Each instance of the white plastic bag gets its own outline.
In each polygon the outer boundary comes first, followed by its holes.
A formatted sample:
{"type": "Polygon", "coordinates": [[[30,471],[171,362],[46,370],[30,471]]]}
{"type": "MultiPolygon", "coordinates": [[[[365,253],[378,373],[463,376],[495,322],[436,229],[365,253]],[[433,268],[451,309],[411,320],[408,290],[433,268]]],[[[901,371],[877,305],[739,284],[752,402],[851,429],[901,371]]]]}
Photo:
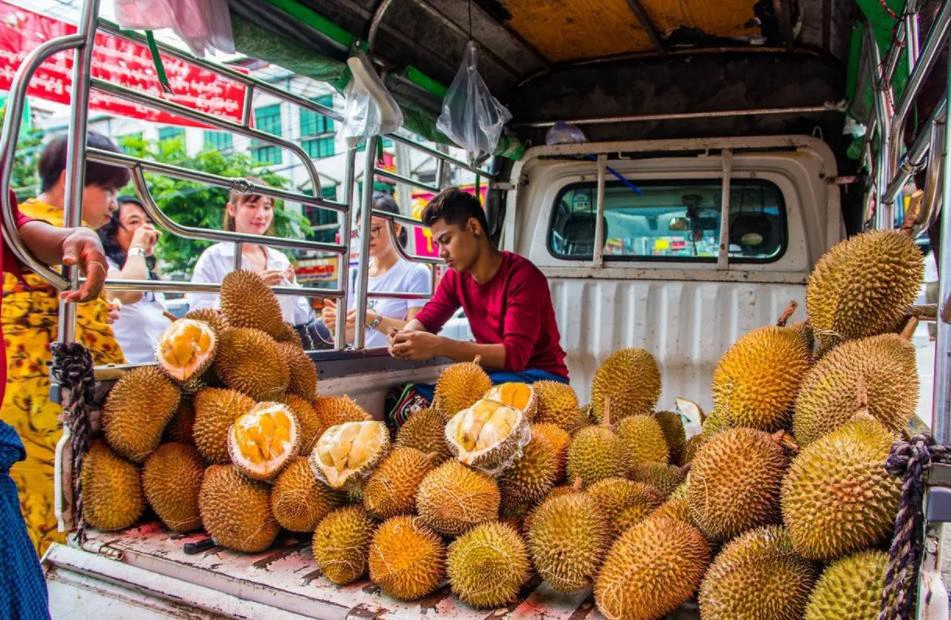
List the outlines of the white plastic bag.
{"type": "Polygon", "coordinates": [[[587,142],[587,138],[580,128],[572,124],[559,120],[550,128],[546,134],[546,145],[571,144],[578,144],[587,142]]]}
{"type": "Polygon", "coordinates": [[[478,72],[477,64],[478,58],[477,44],[469,40],[462,63],[443,101],[442,112],[437,121],[437,128],[459,146],[466,150],[470,164],[476,165],[481,163],[495,152],[504,126],[513,117],[507,108],[494,98],[478,72]]]}
{"type": "Polygon", "coordinates": [[[116,0],[116,18],[120,27],[128,29],[156,30],[164,28],[170,28],[183,39],[195,55],[202,56],[211,48],[227,53],[235,53],[230,15],[227,0],[116,0]]]}
{"type": "Polygon", "coordinates": [[[346,102],[339,134],[346,140],[348,147],[353,148],[373,136],[394,132],[402,126],[403,118],[402,113],[392,96],[386,89],[383,83],[364,55],[359,54],[348,59],[347,63],[353,78],[344,91],[346,102]]]}

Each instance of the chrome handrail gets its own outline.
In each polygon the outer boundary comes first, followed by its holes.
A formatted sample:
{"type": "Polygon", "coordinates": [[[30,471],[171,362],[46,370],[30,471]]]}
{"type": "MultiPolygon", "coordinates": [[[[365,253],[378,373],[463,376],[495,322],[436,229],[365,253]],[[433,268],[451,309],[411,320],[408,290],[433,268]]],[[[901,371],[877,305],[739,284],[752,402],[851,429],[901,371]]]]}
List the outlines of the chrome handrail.
{"type": "MultiPolygon", "coordinates": [[[[414,226],[428,228],[428,226],[420,220],[407,216],[395,214],[377,209],[372,209],[372,217],[379,217],[388,220],[388,224],[391,236],[395,239],[396,235],[395,224],[398,223],[414,226]]],[[[414,255],[410,255],[398,242],[393,244],[400,257],[410,262],[415,262],[432,265],[439,265],[444,263],[441,259],[414,255]]]]}
{"type": "Polygon", "coordinates": [[[374,175],[378,175],[396,182],[416,187],[437,193],[440,191],[440,187],[420,181],[374,166],[373,171],[374,175]]]}
{"type": "Polygon", "coordinates": [[[933,153],[931,149],[933,140],[933,133],[938,125],[943,125],[946,118],[946,103],[943,99],[933,110],[925,124],[924,128],[901,160],[897,175],[893,178],[883,195],[883,201],[889,203],[894,201],[908,179],[922,168],[933,153]]]}
{"type": "MultiPolygon", "coordinates": [[[[221,283],[214,283],[168,280],[146,280],[117,278],[105,280],[105,288],[116,291],[145,291],[168,292],[190,292],[219,293],[221,289],[221,283]]],[[[270,288],[275,295],[289,295],[306,297],[339,298],[345,294],[341,289],[326,289],[311,287],[275,286],[270,288]]],[[[79,282],[84,282],[86,278],[81,278],[79,282]]]]}

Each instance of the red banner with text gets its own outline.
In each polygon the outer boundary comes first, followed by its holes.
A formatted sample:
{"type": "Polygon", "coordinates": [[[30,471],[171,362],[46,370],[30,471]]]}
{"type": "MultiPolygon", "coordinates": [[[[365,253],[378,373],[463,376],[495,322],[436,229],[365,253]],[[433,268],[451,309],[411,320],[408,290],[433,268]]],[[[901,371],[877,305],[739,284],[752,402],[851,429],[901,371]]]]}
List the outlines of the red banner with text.
{"type": "MultiPolygon", "coordinates": [[[[123,38],[100,32],[96,36],[91,68],[91,76],[232,121],[241,122],[243,111],[245,87],[216,73],[164,54],[161,58],[173,93],[165,95],[159,83],[151,53],[147,46],[123,38]]],[[[28,53],[49,39],[75,33],[76,26],[0,1],[0,90],[9,90],[16,71],[28,53]]],[[[70,86],[74,52],[59,53],[47,60],[35,73],[28,89],[28,95],[64,104],[70,104],[70,86]]],[[[136,104],[92,88],[88,107],[117,115],[161,123],[194,126],[205,125],[172,114],[136,104]]]]}

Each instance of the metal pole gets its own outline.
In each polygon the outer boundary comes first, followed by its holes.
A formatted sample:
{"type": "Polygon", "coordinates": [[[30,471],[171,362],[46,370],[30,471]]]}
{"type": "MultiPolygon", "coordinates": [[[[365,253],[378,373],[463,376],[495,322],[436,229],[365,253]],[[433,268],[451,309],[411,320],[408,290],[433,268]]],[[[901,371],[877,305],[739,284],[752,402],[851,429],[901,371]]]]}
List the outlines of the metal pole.
{"type": "Polygon", "coordinates": [[[732,164],[732,150],[726,149],[721,152],[722,166],[722,181],[721,212],[720,233],[718,249],[717,269],[722,270],[727,269],[729,265],[729,222],[732,164]]]}
{"type": "MultiPolygon", "coordinates": [[[[573,118],[566,121],[572,124],[578,125],[679,120],[776,115],[788,115],[818,113],[840,113],[844,110],[840,104],[830,102],[822,105],[793,107],[720,110],[702,112],[666,113],[585,118],[573,118]]],[[[556,121],[534,121],[513,124],[514,127],[522,127],[545,128],[553,126],[556,121]]]]}
{"type": "MultiPolygon", "coordinates": [[[[100,0],[84,0],[78,31],[86,40],[75,52],[71,89],[71,114],[68,126],[65,185],[64,226],[70,228],[80,226],[82,221],[82,203],[84,186],[85,154],[90,86],[90,70],[100,0]]],[[[75,304],[60,302],[58,322],[58,342],[71,344],[75,339],[77,308],[75,304]]],[[[70,290],[78,288],[79,268],[64,266],[64,275],[70,283],[70,290]]]]}
{"type": "MultiPolygon", "coordinates": [[[[935,355],[932,432],[937,444],[951,444],[951,383],[951,325],[951,181],[951,131],[945,131],[943,149],[944,155],[942,181],[941,236],[939,275],[939,310],[937,318],[937,337],[935,355]]],[[[951,63],[949,63],[946,83],[951,85],[951,63]]],[[[945,94],[947,104],[951,106],[951,87],[945,94]]]]}
{"type": "Polygon", "coordinates": [[[605,232],[604,228],[606,168],[607,168],[607,153],[602,153],[597,156],[597,182],[595,234],[592,258],[592,265],[596,268],[601,268],[603,265],[603,251],[605,232]]]}
{"type": "Polygon", "coordinates": [[[367,294],[369,263],[370,229],[372,218],[373,184],[374,180],[377,143],[376,137],[371,137],[367,143],[365,156],[361,214],[360,223],[360,248],[358,268],[358,273],[354,298],[356,306],[354,349],[363,349],[365,345],[365,324],[367,305],[367,294]]]}
{"type": "Polygon", "coordinates": [[[351,210],[338,214],[340,243],[348,249],[338,257],[338,288],[344,293],[336,305],[338,311],[335,330],[335,350],[341,351],[347,346],[345,334],[346,324],[346,316],[349,309],[350,273],[349,269],[350,257],[352,213],[354,194],[355,166],[356,150],[352,148],[347,150],[344,180],[344,202],[350,206],[351,210]]]}
{"type": "Polygon", "coordinates": [[[890,149],[892,134],[892,112],[888,97],[887,88],[882,79],[881,66],[881,56],[870,26],[866,26],[865,33],[865,48],[867,56],[867,61],[872,80],[874,104],[880,140],[880,149],[877,155],[875,191],[876,207],[875,218],[876,228],[883,228],[892,209],[882,201],[891,175],[891,162],[890,149]]]}

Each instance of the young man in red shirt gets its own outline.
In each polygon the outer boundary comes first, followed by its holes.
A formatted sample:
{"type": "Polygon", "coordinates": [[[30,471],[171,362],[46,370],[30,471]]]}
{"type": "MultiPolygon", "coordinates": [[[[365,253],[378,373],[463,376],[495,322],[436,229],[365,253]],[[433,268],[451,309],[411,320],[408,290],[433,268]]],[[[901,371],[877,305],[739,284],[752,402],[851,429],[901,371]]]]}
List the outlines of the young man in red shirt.
{"type": "MultiPolygon", "coordinates": [[[[530,383],[541,379],[568,383],[568,372],[546,277],[528,260],[514,253],[498,251],[489,238],[486,217],[478,199],[457,188],[449,188],[438,194],[423,211],[422,220],[431,230],[449,269],[441,281],[433,297],[402,331],[391,333],[389,351],[393,357],[414,360],[425,360],[437,357],[446,357],[456,361],[472,361],[477,355],[494,383],[513,381],[530,383]],[[468,320],[476,342],[457,341],[437,334],[461,305],[468,320]]],[[[425,386],[416,386],[419,392],[431,400],[431,395],[425,386]]]]}

